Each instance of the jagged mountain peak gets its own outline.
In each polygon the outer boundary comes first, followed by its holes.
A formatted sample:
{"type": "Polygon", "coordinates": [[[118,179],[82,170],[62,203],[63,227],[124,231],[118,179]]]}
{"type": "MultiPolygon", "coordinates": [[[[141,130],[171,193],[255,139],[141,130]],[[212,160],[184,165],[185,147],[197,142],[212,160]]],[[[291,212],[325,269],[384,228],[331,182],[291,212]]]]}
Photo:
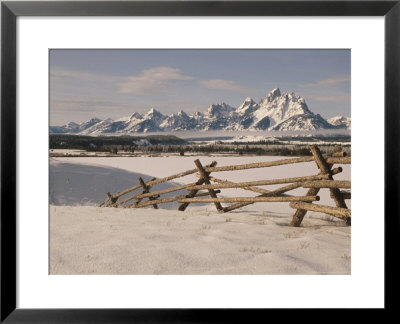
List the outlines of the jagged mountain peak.
{"type": "Polygon", "coordinates": [[[237,108],[236,112],[241,115],[247,114],[251,113],[257,109],[258,109],[258,105],[252,98],[248,97],[243,101],[243,103],[237,108]]]}
{"type": "Polygon", "coordinates": [[[90,119],[85,123],[95,123],[100,121],[102,120],[96,117],[94,117],[90,119]]]}
{"type": "Polygon", "coordinates": [[[255,101],[250,97],[248,97],[244,99],[243,104],[246,103],[252,103],[255,101]]]}
{"type": "Polygon", "coordinates": [[[210,104],[208,108],[208,110],[215,108],[220,109],[232,108],[232,107],[224,102],[222,102],[220,103],[210,104]]]}
{"type": "Polygon", "coordinates": [[[256,104],[256,103],[251,97],[247,97],[247,99],[246,97],[240,106],[239,106],[237,110],[242,110],[243,107],[250,106],[256,104]]]}
{"type": "Polygon", "coordinates": [[[328,119],[327,120],[329,123],[335,126],[343,128],[351,129],[351,118],[349,117],[340,116],[336,116],[328,119]]]}
{"type": "Polygon", "coordinates": [[[281,96],[281,92],[279,88],[275,88],[269,92],[264,99],[266,101],[270,102],[274,100],[276,98],[280,96],[281,96]]]}
{"type": "Polygon", "coordinates": [[[181,109],[177,114],[177,116],[189,116],[181,109]]]}
{"type": "Polygon", "coordinates": [[[156,109],[155,108],[151,108],[144,116],[143,119],[146,120],[150,120],[154,123],[151,124],[157,128],[154,129],[158,128],[158,127],[162,122],[164,120],[168,117],[164,115],[156,109]]]}
{"type": "Polygon", "coordinates": [[[194,129],[197,125],[198,124],[197,120],[193,117],[192,117],[187,114],[182,110],[181,109],[178,113],[174,113],[170,115],[165,119],[164,119],[160,125],[161,128],[169,130],[187,130],[194,129]]]}
{"type": "Polygon", "coordinates": [[[145,116],[149,116],[154,115],[154,116],[158,115],[162,115],[162,113],[156,109],[155,108],[151,108],[145,115],[145,116]]]}
{"type": "Polygon", "coordinates": [[[119,133],[124,134],[135,133],[192,130],[206,131],[211,130],[222,130],[237,131],[246,130],[257,131],[261,130],[266,131],[274,130],[281,131],[294,131],[324,129],[350,129],[351,121],[349,117],[338,116],[327,120],[309,110],[304,98],[292,92],[282,93],[278,87],[271,91],[258,103],[248,96],[236,109],[225,103],[211,104],[204,113],[197,111],[189,115],[182,110],[168,115],[164,115],[153,107],[143,115],[136,112],[130,116],[118,119],[114,121],[109,119],[102,121],[96,118],[81,124],[72,123],[62,126],[50,126],[50,133],[57,133],[91,134],[98,135],[108,133],[119,133]]]}
{"type": "Polygon", "coordinates": [[[71,127],[76,127],[80,125],[74,122],[70,122],[68,123],[64,126],[71,127]]]}
{"type": "Polygon", "coordinates": [[[337,123],[338,123],[346,121],[350,118],[349,117],[339,116],[334,116],[336,117],[332,117],[328,119],[328,122],[332,123],[330,124],[337,123]]]}
{"type": "Polygon", "coordinates": [[[212,104],[208,107],[206,115],[211,118],[220,117],[223,115],[225,115],[235,110],[233,107],[223,102],[219,104],[212,104]]]}
{"type": "Polygon", "coordinates": [[[82,123],[78,126],[79,130],[79,131],[83,131],[101,122],[101,119],[95,117],[93,118],[92,118],[87,121],[82,123]]]}
{"type": "Polygon", "coordinates": [[[143,117],[140,113],[136,112],[135,112],[128,118],[132,120],[133,119],[142,119],[143,117]]]}
{"type": "Polygon", "coordinates": [[[257,129],[266,129],[266,127],[271,128],[292,117],[298,115],[314,115],[308,108],[305,99],[293,93],[282,93],[279,88],[275,88],[263,99],[261,101],[258,109],[254,111],[254,124],[257,129]]]}
{"type": "Polygon", "coordinates": [[[265,98],[264,98],[260,101],[260,105],[267,105],[273,102],[286,101],[298,102],[300,104],[304,104],[306,107],[305,99],[302,97],[298,95],[293,92],[281,92],[280,88],[275,88],[268,93],[265,98]]]}

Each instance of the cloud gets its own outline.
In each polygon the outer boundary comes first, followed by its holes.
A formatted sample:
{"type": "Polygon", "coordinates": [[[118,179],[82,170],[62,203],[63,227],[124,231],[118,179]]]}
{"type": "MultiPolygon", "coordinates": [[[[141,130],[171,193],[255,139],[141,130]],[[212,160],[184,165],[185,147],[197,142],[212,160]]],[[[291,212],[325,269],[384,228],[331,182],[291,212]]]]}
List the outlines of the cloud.
{"type": "Polygon", "coordinates": [[[193,78],[189,76],[182,74],[181,70],[174,68],[166,66],[160,66],[150,69],[144,70],[137,76],[132,76],[120,78],[120,80],[118,83],[119,88],[119,93],[129,93],[141,95],[153,94],[162,89],[170,86],[172,81],[181,80],[192,80],[193,78]]]}
{"type": "Polygon", "coordinates": [[[234,81],[230,80],[215,79],[213,80],[205,80],[199,81],[200,85],[206,88],[211,89],[227,91],[240,92],[248,93],[249,92],[254,92],[254,89],[251,89],[240,84],[234,81]]]}
{"type": "Polygon", "coordinates": [[[160,66],[151,69],[143,70],[138,76],[129,76],[125,77],[121,76],[105,75],[100,74],[76,71],[61,70],[59,69],[51,71],[50,76],[51,84],[58,87],[63,86],[73,86],[87,84],[91,86],[95,84],[99,85],[101,83],[111,85],[116,88],[117,93],[144,95],[153,94],[158,92],[162,89],[171,86],[172,82],[178,80],[192,80],[193,78],[185,75],[178,69],[166,66],[160,66]]]}
{"type": "Polygon", "coordinates": [[[338,85],[343,83],[350,82],[351,78],[351,76],[349,75],[343,75],[341,76],[337,76],[322,80],[318,81],[314,83],[305,84],[302,86],[309,87],[330,87],[338,85]]]}

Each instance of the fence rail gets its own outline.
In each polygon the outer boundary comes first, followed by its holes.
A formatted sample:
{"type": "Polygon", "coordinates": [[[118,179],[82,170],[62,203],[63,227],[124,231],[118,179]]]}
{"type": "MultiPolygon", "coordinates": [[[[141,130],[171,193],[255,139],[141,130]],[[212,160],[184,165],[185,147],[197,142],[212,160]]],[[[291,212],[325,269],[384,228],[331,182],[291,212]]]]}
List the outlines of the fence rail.
{"type": "Polygon", "coordinates": [[[351,158],[346,156],[346,152],[335,152],[329,157],[324,157],[316,145],[311,145],[310,150],[313,156],[285,159],[273,161],[224,166],[218,166],[216,161],[203,167],[199,159],[194,161],[195,168],[158,179],[154,178],[146,182],[139,178],[138,184],[114,194],[107,193],[107,197],[99,206],[106,207],[139,208],[150,206],[157,208],[161,204],[176,202],[180,203],[178,210],[184,211],[190,203],[213,203],[218,211],[224,213],[255,203],[264,202],[274,202],[289,203],[290,208],[296,209],[289,226],[299,226],[308,211],[321,212],[345,220],[346,224],[351,225],[351,212],[344,201],[351,198],[351,191],[342,189],[351,189],[351,181],[342,181],[334,180],[333,176],[342,172],[342,167],[333,168],[334,164],[351,164],[351,158]],[[213,175],[218,172],[235,171],[280,166],[308,162],[315,162],[320,172],[314,175],[276,179],[266,179],[242,182],[236,182],[219,179],[213,175]],[[187,176],[194,175],[198,177],[198,181],[150,192],[156,185],[187,176]],[[237,189],[235,188],[258,193],[257,197],[218,197],[217,194],[221,193],[221,189],[237,189]],[[317,194],[321,188],[327,188],[330,192],[330,196],[337,207],[321,205],[312,203],[321,199],[317,194]],[[288,192],[301,187],[309,189],[304,196],[289,195],[288,192]],[[285,186],[271,190],[263,189],[256,186],[278,185],[285,184],[285,186]],[[170,197],[160,197],[166,194],[182,191],[187,190],[187,194],[182,194],[170,197]],[[232,203],[231,205],[223,207],[221,203],[232,203]],[[130,193],[133,193],[124,199],[119,199],[130,193]],[[142,190],[134,194],[135,190],[142,190]]]}

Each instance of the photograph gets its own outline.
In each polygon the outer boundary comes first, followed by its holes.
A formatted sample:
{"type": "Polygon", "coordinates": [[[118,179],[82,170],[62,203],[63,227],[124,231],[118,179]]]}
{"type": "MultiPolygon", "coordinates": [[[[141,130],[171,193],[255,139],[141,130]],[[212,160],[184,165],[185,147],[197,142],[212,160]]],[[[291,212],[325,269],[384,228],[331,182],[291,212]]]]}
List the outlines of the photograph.
{"type": "Polygon", "coordinates": [[[351,49],[99,49],[64,49],[52,48],[48,50],[49,60],[49,275],[351,275],[351,49]]]}
{"type": "Polygon", "coordinates": [[[398,281],[391,256],[400,236],[398,223],[399,207],[399,115],[400,0],[388,1],[231,1],[25,1],[9,0],[1,2],[1,187],[1,289],[0,322],[105,323],[237,322],[239,317],[258,318],[271,312],[367,309],[389,311],[396,308],[392,295],[398,281]]]}

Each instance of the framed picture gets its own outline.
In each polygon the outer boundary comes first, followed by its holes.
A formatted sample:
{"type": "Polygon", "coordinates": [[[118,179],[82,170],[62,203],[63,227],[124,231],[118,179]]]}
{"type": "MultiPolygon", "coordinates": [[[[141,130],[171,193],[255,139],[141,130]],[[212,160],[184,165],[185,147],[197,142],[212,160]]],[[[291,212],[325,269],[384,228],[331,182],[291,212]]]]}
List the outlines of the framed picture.
{"type": "Polygon", "coordinates": [[[398,141],[400,5],[397,1],[257,1],[253,2],[227,1],[28,2],[6,1],[1,3],[2,55],[1,154],[2,158],[1,237],[1,322],[107,322],[232,321],[238,312],[261,312],[271,308],[393,308],[390,292],[398,281],[390,262],[398,233],[398,141]],[[287,206],[287,210],[252,207],[271,202],[287,206]],[[359,294],[368,279],[371,294],[359,294]],[[173,204],[179,212],[160,208],[164,203],[173,204]],[[235,177],[238,170],[254,170],[249,175],[235,177]],[[299,165],[312,162],[312,175],[299,165]],[[176,183],[170,181],[190,175],[193,179],[176,183]],[[322,212],[329,216],[314,218],[312,212],[322,212]],[[350,196],[355,220],[350,222],[350,196]],[[281,168],[295,162],[299,167],[281,168]],[[237,194],[238,189],[246,189],[247,194],[237,194]]]}

